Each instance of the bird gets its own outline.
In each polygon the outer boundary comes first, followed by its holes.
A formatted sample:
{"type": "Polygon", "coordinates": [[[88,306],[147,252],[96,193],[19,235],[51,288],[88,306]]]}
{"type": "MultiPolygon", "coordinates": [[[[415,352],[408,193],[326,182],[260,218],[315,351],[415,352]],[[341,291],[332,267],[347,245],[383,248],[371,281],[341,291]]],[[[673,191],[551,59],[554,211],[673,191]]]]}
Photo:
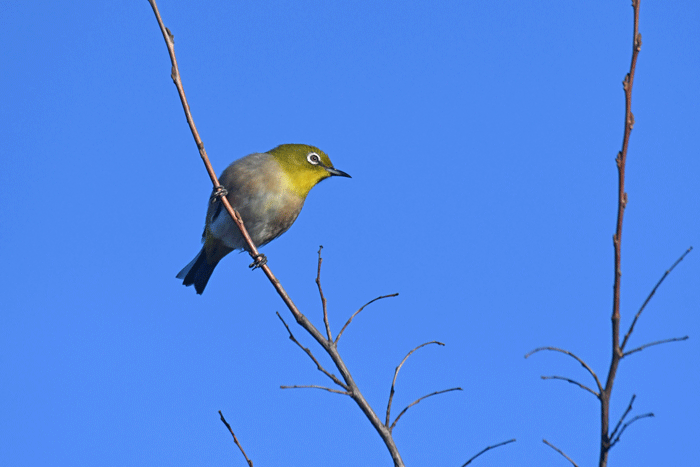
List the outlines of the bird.
{"type": "MultiPolygon", "coordinates": [[[[328,155],[316,147],[303,144],[282,144],[264,153],[254,153],[236,160],[224,170],[219,178],[220,188],[214,190],[208,207],[202,239],[203,246],[194,259],[175,276],[186,286],[194,285],[197,294],[202,294],[217,264],[233,250],[250,250],[238,228],[224,208],[219,195],[225,195],[233,208],[239,213],[254,244],[259,248],[275,239],[288,230],[297,218],[311,189],[321,181],[333,176],[352,178],[347,173],[334,168],[328,155]]],[[[266,260],[263,254],[250,267],[261,266],[266,260]]]]}

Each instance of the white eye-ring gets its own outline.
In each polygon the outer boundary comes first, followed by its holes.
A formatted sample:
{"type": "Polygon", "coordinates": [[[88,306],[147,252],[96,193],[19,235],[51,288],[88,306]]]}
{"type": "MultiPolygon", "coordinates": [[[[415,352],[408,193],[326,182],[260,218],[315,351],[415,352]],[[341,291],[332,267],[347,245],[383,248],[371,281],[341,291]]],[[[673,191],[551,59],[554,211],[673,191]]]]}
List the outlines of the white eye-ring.
{"type": "Polygon", "coordinates": [[[315,165],[319,165],[321,162],[320,158],[318,154],[312,152],[307,155],[307,161],[312,164],[315,165]]]}

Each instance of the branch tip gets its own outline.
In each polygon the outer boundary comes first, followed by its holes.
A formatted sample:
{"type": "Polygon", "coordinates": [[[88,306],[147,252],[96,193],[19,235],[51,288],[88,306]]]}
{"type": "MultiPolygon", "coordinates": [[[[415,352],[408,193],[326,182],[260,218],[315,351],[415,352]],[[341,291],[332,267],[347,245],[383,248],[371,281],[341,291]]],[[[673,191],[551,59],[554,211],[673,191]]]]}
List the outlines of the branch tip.
{"type": "Polygon", "coordinates": [[[225,425],[228,429],[233,438],[234,442],[237,446],[248,463],[249,467],[253,467],[253,463],[247,456],[237,438],[230,425],[226,420],[221,410],[219,410],[220,419],[225,425]]]}
{"type": "Polygon", "coordinates": [[[465,467],[469,465],[475,459],[489,450],[502,446],[515,442],[517,442],[515,438],[509,440],[489,446],[485,448],[467,461],[466,463],[461,466],[465,467]]]}

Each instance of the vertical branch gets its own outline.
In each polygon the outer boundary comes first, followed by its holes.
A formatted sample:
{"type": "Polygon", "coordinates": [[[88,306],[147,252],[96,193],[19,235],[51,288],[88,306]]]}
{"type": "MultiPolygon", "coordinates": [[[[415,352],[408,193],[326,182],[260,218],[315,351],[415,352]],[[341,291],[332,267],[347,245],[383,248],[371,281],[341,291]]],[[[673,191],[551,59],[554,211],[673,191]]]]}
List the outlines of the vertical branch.
{"type": "Polygon", "coordinates": [[[317,285],[322,304],[323,318],[326,330],[326,333],[328,340],[332,340],[332,336],[329,323],[327,309],[327,301],[323,293],[320,277],[321,277],[321,267],[323,259],[322,260],[321,252],[324,246],[320,245],[318,252],[318,261],[317,276],[315,281],[317,285]]]}
{"type": "Polygon", "coordinates": [[[601,409],[601,439],[599,463],[599,467],[605,467],[607,463],[607,458],[611,443],[609,435],[609,411],[610,399],[616,373],[622,354],[619,341],[620,306],[621,270],[621,251],[622,231],[624,214],[627,202],[627,194],[625,190],[625,175],[626,161],[630,135],[634,125],[634,117],[631,110],[632,98],[632,91],[638,54],[641,48],[641,35],[638,31],[639,23],[639,6],[640,0],[633,0],[633,48],[630,69],[623,81],[623,87],[625,95],[625,117],[622,147],[616,158],[618,173],[618,205],[616,227],[616,231],[613,237],[614,251],[614,279],[612,320],[612,358],[604,390],[600,393],[601,409]]]}

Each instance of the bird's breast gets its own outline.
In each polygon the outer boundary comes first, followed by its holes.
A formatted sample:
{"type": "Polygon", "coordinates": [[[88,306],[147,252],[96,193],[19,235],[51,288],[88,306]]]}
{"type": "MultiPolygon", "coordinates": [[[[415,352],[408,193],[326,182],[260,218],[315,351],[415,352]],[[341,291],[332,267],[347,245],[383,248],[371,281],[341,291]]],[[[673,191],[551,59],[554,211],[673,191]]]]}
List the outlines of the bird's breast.
{"type": "MultiPolygon", "coordinates": [[[[276,238],[290,228],[303,208],[304,200],[293,190],[289,179],[280,168],[276,161],[270,158],[258,158],[255,164],[241,164],[237,167],[235,163],[224,171],[220,181],[228,191],[228,200],[241,216],[248,232],[256,246],[261,246],[276,238]]],[[[210,234],[221,240],[228,246],[235,249],[245,248],[245,242],[228,214],[222,211],[218,216],[210,218],[208,226],[210,234]]]]}

